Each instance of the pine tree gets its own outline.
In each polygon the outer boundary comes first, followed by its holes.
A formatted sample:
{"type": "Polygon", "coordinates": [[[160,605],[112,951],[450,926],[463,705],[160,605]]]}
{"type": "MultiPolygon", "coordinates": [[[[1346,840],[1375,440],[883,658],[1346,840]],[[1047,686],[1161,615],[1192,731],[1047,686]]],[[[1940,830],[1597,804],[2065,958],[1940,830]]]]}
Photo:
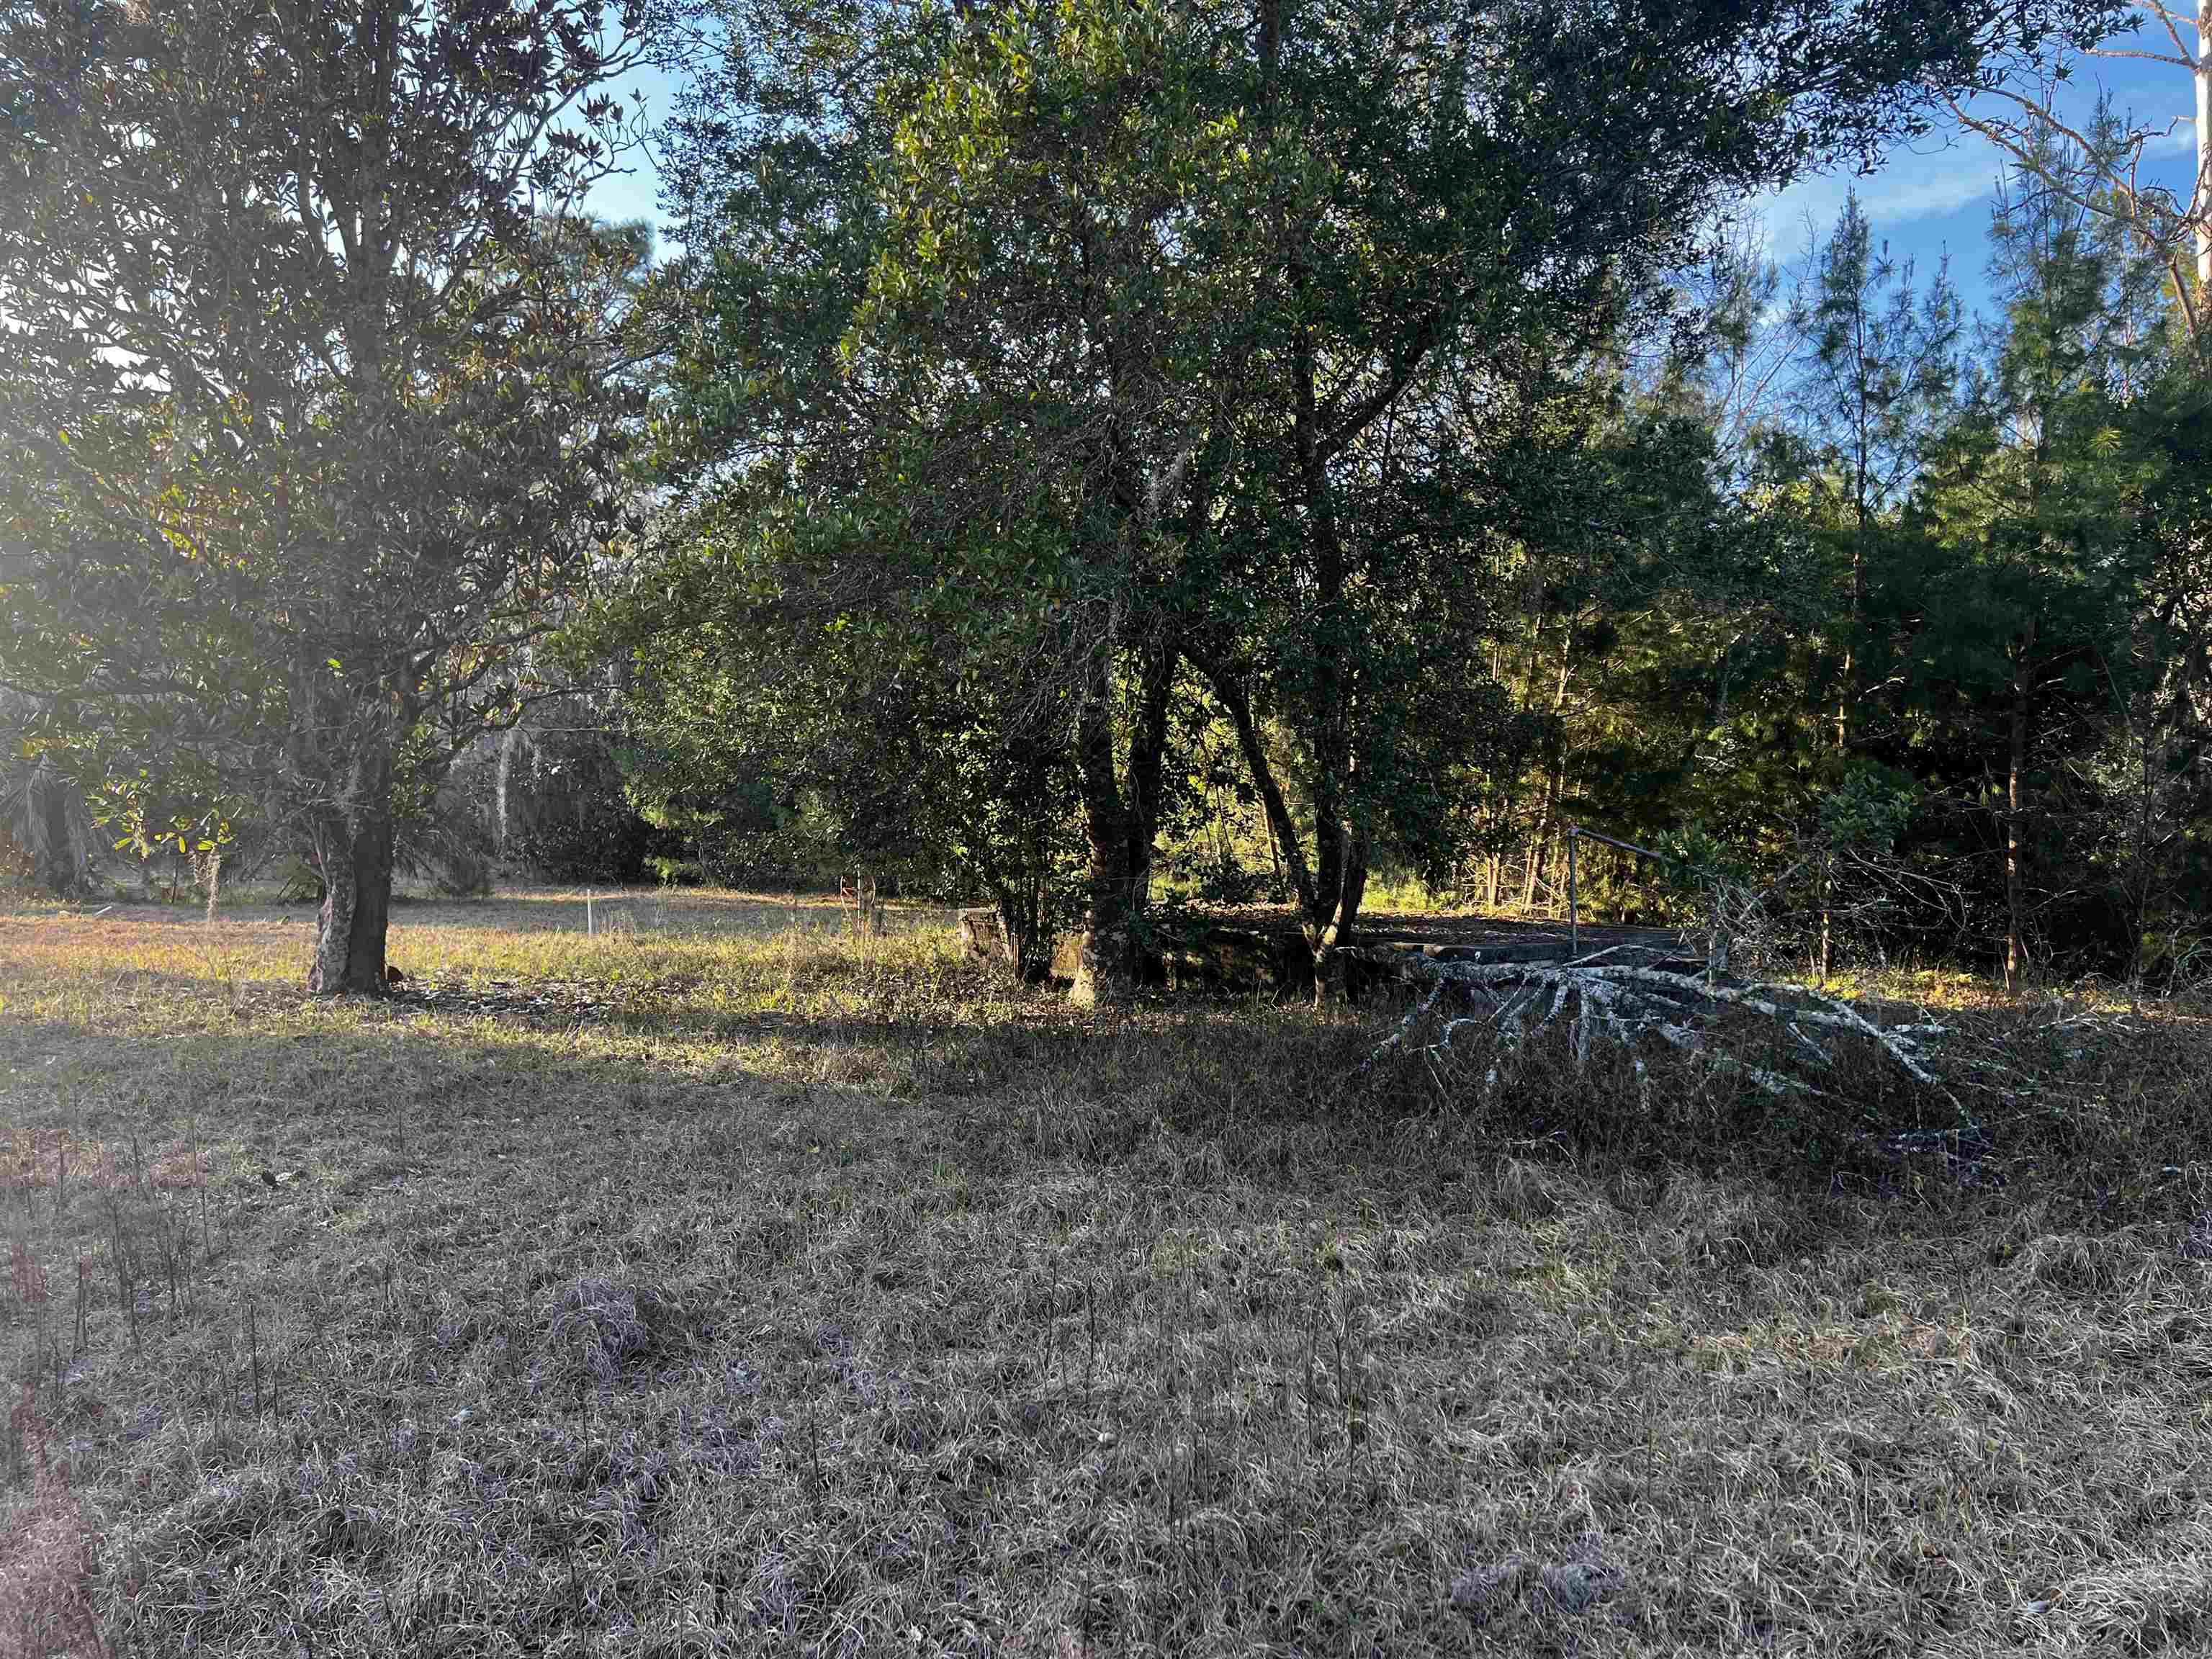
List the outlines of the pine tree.
{"type": "Polygon", "coordinates": [[[2092,212],[2049,181],[2061,159],[2016,169],[1995,215],[1991,270],[2005,304],[1965,414],[1949,434],[1921,497],[1926,521],[1944,557],[1928,592],[1928,623],[1917,644],[1923,707],[1940,709],[1950,693],[1994,742],[1985,796],[2002,857],[2002,965],[2008,988],[2018,988],[2028,965],[2039,890],[2051,885],[2041,866],[2054,854],[2048,818],[2060,758],[2096,748],[2116,708],[2125,706],[2130,634],[2148,573],[2149,541],[2141,533],[2138,505],[2157,468],[2129,413],[2152,369],[2156,338],[2156,276],[2109,218],[2092,212]]]}

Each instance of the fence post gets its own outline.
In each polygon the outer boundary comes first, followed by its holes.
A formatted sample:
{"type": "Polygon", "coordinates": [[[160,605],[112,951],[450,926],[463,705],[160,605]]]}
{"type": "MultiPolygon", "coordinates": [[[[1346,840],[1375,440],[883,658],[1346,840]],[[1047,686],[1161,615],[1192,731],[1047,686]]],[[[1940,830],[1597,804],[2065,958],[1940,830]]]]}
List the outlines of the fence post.
{"type": "Polygon", "coordinates": [[[1577,847],[1579,836],[1578,827],[1571,822],[1565,826],[1568,866],[1568,900],[1571,929],[1571,960],[1579,957],[1578,890],[1577,847]]]}
{"type": "Polygon", "coordinates": [[[595,936],[594,897],[592,890],[587,887],[586,895],[586,926],[587,938],[595,936]]]}

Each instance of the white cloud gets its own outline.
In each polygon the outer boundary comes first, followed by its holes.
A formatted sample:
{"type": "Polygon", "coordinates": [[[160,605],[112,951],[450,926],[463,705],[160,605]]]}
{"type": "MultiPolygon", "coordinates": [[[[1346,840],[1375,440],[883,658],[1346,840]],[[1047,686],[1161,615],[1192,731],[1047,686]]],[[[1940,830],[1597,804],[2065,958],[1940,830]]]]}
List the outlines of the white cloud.
{"type": "Polygon", "coordinates": [[[1804,178],[1780,192],[1771,192],[1749,204],[1752,218],[1764,226],[1769,249],[1777,257],[1790,258],[1806,243],[1808,225],[1824,237],[1841,214],[1849,193],[1855,188],[1877,239],[1893,235],[1924,221],[1945,218],[1991,197],[2003,170],[1999,152],[1979,137],[1968,133],[1945,143],[1930,138],[1916,149],[1900,149],[1869,176],[1842,171],[1804,178]]]}

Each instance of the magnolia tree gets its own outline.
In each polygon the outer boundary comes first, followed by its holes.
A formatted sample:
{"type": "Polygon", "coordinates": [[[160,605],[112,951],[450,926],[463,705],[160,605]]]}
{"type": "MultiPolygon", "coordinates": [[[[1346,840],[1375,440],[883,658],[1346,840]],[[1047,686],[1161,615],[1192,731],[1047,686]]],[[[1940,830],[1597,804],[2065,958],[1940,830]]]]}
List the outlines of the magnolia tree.
{"type": "Polygon", "coordinates": [[[168,800],[248,801],[310,854],[326,886],[308,983],[325,994],[383,986],[397,782],[416,787],[506,708],[518,654],[551,620],[554,602],[616,528],[611,491],[635,392],[610,366],[611,308],[598,301],[638,259],[634,240],[586,234],[569,209],[589,182],[619,163],[634,118],[607,88],[646,57],[649,18],[590,0],[11,0],[0,9],[0,430],[11,465],[0,477],[0,681],[40,702],[38,741],[100,783],[139,781],[168,800]]]}

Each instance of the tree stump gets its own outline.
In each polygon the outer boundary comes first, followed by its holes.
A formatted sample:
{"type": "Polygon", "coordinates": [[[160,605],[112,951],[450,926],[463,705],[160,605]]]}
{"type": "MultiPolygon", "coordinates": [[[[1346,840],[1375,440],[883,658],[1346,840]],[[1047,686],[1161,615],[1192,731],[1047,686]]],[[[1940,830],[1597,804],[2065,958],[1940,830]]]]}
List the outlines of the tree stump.
{"type": "Polygon", "coordinates": [[[1002,922],[994,906],[962,909],[958,914],[958,927],[965,955],[971,959],[994,966],[1011,968],[1012,964],[1002,922]]]}

